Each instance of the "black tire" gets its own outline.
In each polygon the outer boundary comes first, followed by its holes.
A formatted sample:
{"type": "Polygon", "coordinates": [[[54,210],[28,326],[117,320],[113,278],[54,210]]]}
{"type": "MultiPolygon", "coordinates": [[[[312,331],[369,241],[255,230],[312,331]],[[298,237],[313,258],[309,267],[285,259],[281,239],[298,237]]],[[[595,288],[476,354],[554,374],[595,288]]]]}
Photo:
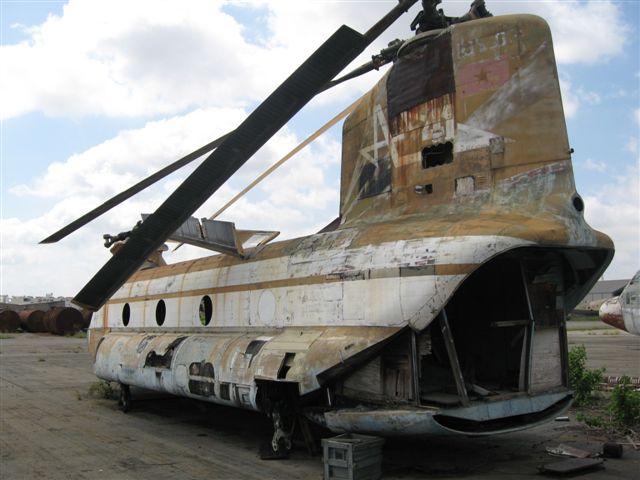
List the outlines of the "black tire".
{"type": "Polygon", "coordinates": [[[280,460],[289,458],[291,449],[286,447],[286,443],[285,439],[281,438],[278,442],[278,449],[276,450],[273,449],[272,441],[270,439],[265,441],[261,444],[260,451],[260,458],[263,460],[280,460]]]}
{"type": "Polygon", "coordinates": [[[131,396],[130,389],[128,385],[120,384],[120,394],[118,404],[122,412],[127,413],[131,408],[131,396]]]}

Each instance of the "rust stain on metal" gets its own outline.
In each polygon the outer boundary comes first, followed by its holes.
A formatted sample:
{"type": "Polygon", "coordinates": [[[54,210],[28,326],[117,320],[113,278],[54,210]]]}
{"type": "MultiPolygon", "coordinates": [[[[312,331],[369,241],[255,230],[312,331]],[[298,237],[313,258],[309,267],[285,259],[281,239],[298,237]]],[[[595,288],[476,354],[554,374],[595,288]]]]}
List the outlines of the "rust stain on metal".
{"type": "Polygon", "coordinates": [[[16,332],[20,327],[20,319],[19,315],[14,311],[9,309],[0,311],[0,332],[16,332]]]}
{"type": "Polygon", "coordinates": [[[19,314],[21,325],[24,330],[31,332],[46,332],[44,321],[45,312],[41,310],[22,310],[19,314]]]}
{"type": "Polygon", "coordinates": [[[83,326],[84,320],[79,310],[69,307],[54,307],[47,311],[44,317],[44,324],[47,330],[47,331],[60,335],[70,334],[79,331],[83,326]]]}
{"type": "MultiPolygon", "coordinates": [[[[460,432],[479,435],[497,430],[492,420],[526,415],[531,425],[567,408],[571,397],[566,384],[566,334],[563,314],[589,289],[612,258],[613,245],[609,237],[592,229],[584,220],[582,201],[576,192],[549,27],[538,17],[517,15],[460,23],[435,34],[417,35],[400,49],[397,63],[360,102],[343,126],[340,219],[319,234],[270,244],[243,259],[220,255],[139,271],[112,298],[94,321],[89,340],[99,378],[273,414],[273,405],[289,397],[325,412],[311,417],[333,429],[365,429],[394,434],[460,432]],[[372,410],[336,413],[334,399],[366,403],[372,410]],[[455,365],[457,389],[453,389],[451,364],[455,365]]],[[[501,432],[523,427],[514,420],[507,421],[501,432]]]]}

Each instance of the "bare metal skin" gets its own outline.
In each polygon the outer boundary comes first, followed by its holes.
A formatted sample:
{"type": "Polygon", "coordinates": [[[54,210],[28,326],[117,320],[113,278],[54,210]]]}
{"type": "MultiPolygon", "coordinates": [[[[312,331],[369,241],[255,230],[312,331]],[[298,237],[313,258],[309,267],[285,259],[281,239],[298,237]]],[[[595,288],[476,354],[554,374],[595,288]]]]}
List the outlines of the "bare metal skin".
{"type": "Polygon", "coordinates": [[[335,431],[355,431],[389,435],[419,435],[427,433],[482,435],[520,429],[549,420],[567,408],[573,395],[568,387],[565,314],[577,304],[609,264],[614,251],[611,240],[585,223],[582,200],[576,192],[551,37],[547,24],[537,16],[517,15],[479,19],[416,35],[401,47],[393,67],[363,98],[344,124],[339,222],[323,232],[306,237],[271,243],[240,258],[221,255],[138,271],[93,318],[88,341],[99,378],[264,412],[277,418],[276,438],[280,439],[290,417],[300,414],[335,431]]]}

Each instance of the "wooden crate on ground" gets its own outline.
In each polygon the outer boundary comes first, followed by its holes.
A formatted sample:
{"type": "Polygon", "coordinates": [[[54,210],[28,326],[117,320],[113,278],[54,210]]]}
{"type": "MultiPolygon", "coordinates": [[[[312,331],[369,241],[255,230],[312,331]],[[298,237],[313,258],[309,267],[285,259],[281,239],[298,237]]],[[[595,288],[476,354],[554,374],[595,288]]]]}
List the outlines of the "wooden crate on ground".
{"type": "Polygon", "coordinates": [[[324,480],[377,480],[381,478],[382,449],[384,439],[377,437],[347,433],[338,436],[322,440],[324,467],[324,480]]]}

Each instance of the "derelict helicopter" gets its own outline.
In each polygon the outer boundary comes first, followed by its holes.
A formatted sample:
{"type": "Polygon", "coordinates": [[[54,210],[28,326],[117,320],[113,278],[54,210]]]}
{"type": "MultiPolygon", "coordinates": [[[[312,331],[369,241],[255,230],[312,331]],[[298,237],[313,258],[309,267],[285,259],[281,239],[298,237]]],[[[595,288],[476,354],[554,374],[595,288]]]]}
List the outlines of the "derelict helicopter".
{"type": "Polygon", "coordinates": [[[614,252],[613,241],[584,222],[584,203],[576,191],[551,35],[546,21],[532,15],[491,16],[479,0],[464,17],[450,18],[435,8],[441,0],[426,0],[413,25],[417,35],[392,44],[369,63],[340,79],[333,79],[416,0],[402,0],[364,35],[343,25],[233,131],[114,198],[42,242],[55,241],[182,164],[216,148],[155,212],[128,233],[107,239],[115,254],[73,300],[80,306],[96,311],[87,336],[97,377],[122,384],[121,402],[126,409],[131,400],[128,386],[142,387],[220,404],[261,411],[273,418],[275,431],[271,445],[275,453],[289,449],[293,417],[299,415],[336,432],[361,432],[384,436],[436,434],[484,435],[517,430],[550,420],[569,407],[573,394],[568,386],[566,316],[590,289],[611,261],[614,252]],[[234,223],[188,217],[309,100],[324,88],[390,62],[393,66],[352,108],[343,125],[340,209],[338,218],[319,233],[273,243],[275,233],[235,229],[234,223]],[[168,237],[223,253],[165,266],[159,252],[168,237]]]}
{"type": "Polygon", "coordinates": [[[613,293],[613,297],[608,299],[603,302],[599,309],[599,317],[601,321],[621,330],[640,336],[640,271],[638,271],[629,282],[626,286],[613,293]]]}

